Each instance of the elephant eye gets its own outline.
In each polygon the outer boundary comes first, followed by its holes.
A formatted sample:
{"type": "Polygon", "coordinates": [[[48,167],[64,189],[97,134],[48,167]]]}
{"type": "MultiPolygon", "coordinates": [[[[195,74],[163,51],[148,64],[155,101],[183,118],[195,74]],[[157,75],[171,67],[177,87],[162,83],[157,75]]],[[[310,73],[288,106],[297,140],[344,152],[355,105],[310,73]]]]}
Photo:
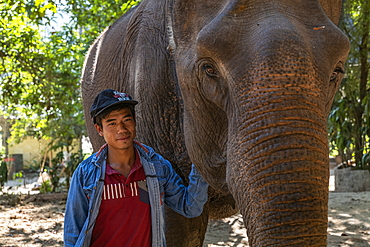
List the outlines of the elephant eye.
{"type": "Polygon", "coordinates": [[[203,70],[204,70],[206,74],[212,77],[218,77],[217,70],[212,66],[214,65],[208,64],[204,64],[203,66],[203,70]]]}
{"type": "Polygon", "coordinates": [[[345,73],[343,69],[339,67],[337,67],[332,73],[330,77],[330,81],[333,81],[337,79],[337,78],[340,74],[344,74],[345,73]]]}

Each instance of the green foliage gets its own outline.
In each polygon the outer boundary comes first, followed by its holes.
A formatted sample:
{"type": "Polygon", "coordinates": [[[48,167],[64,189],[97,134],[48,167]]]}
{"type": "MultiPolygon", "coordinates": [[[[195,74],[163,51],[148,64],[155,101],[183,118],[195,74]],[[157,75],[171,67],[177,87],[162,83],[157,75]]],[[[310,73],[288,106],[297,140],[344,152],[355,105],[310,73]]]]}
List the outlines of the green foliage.
{"type": "MultiPolygon", "coordinates": [[[[80,78],[85,55],[89,47],[101,32],[110,25],[131,7],[136,5],[139,1],[127,0],[68,0],[64,1],[44,0],[2,0],[0,6],[0,113],[12,120],[12,126],[10,142],[20,142],[27,136],[48,140],[50,150],[56,150],[62,146],[71,150],[73,140],[80,140],[82,136],[86,134],[80,90],[80,78]]],[[[72,174],[76,165],[75,161],[80,160],[80,154],[76,154],[68,166],[68,175],[72,174]]],[[[56,174],[50,185],[51,189],[54,190],[60,175],[56,174]]],[[[57,172],[56,169],[48,172],[50,173],[57,172]]],[[[48,185],[44,185],[47,192],[48,185]]]]}
{"type": "Polygon", "coordinates": [[[35,173],[39,172],[40,170],[41,164],[39,160],[37,159],[32,159],[32,160],[28,162],[27,167],[29,167],[30,172],[35,173]]]}
{"type": "Polygon", "coordinates": [[[73,139],[85,134],[79,89],[79,72],[82,65],[83,57],[81,50],[82,43],[70,42],[77,37],[68,38],[71,33],[67,30],[52,32],[46,32],[46,26],[50,25],[57,8],[51,1],[19,2],[6,1],[1,4],[0,19],[1,26],[0,31],[0,52],[1,96],[0,101],[5,107],[4,112],[11,118],[17,116],[12,127],[12,140],[18,142],[26,136],[33,136],[39,138],[50,139],[56,142],[61,141],[70,143],[73,139]]]}
{"type": "Polygon", "coordinates": [[[46,192],[55,192],[59,189],[65,185],[66,190],[70,189],[69,188],[70,182],[70,178],[75,170],[79,164],[83,161],[84,157],[82,150],[80,150],[74,153],[70,153],[69,157],[65,161],[64,152],[60,150],[52,160],[51,167],[47,166],[43,168],[43,172],[46,172],[49,176],[50,180],[44,181],[42,182],[49,182],[45,186],[46,192]],[[66,184],[60,184],[60,178],[66,177],[66,184]]]}
{"type": "Polygon", "coordinates": [[[0,3],[0,69],[1,91],[0,102],[4,107],[3,111],[11,118],[17,116],[12,127],[12,140],[18,142],[26,136],[48,139],[55,143],[62,142],[70,145],[73,139],[77,139],[85,134],[85,128],[82,107],[79,82],[85,54],[93,41],[103,29],[111,24],[130,7],[138,3],[135,1],[118,1],[114,0],[102,1],[51,1],[45,0],[21,1],[6,0],[0,3]],[[70,20],[59,28],[54,27],[65,18],[70,20]]]}
{"type": "Polygon", "coordinates": [[[43,181],[41,185],[40,192],[41,194],[41,189],[44,184],[45,186],[45,192],[56,192],[57,188],[59,187],[60,173],[60,168],[57,164],[52,167],[46,167],[44,168],[44,172],[45,172],[49,175],[50,179],[50,180],[43,181]]]}
{"type": "Polygon", "coordinates": [[[332,110],[329,119],[329,137],[332,148],[337,150],[342,157],[344,162],[354,159],[357,169],[369,169],[369,161],[368,157],[370,152],[370,100],[369,95],[370,91],[369,72],[370,45],[369,41],[370,29],[370,0],[363,1],[349,0],[345,3],[344,16],[341,27],[349,38],[351,43],[351,50],[347,60],[346,68],[347,74],[346,78],[342,83],[335,97],[332,110]]]}
{"type": "Polygon", "coordinates": [[[13,180],[16,180],[18,178],[23,178],[23,173],[21,170],[20,172],[14,173],[13,178],[13,180]]]}
{"type": "Polygon", "coordinates": [[[106,28],[125,13],[127,10],[136,5],[141,1],[139,0],[138,1],[132,0],[105,0],[101,1],[91,0],[67,0],[64,11],[69,13],[73,24],[70,26],[77,30],[81,30],[82,32],[81,38],[84,38],[86,43],[90,43],[94,40],[90,37],[96,37],[106,28]]]}
{"type": "Polygon", "coordinates": [[[47,180],[47,181],[42,182],[40,188],[40,193],[43,194],[47,193],[52,192],[52,185],[50,181],[51,180],[47,180]]]}

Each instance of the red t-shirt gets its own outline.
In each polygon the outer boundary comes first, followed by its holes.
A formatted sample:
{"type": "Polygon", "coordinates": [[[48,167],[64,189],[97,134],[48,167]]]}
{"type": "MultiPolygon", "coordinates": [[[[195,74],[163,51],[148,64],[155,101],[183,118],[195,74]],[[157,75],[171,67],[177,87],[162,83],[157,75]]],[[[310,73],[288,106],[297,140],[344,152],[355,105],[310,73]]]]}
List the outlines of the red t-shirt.
{"type": "Polygon", "coordinates": [[[91,247],[151,247],[151,221],[149,199],[146,184],[146,177],[137,151],[135,150],[136,160],[127,178],[123,175],[113,169],[110,165],[106,164],[106,174],[104,184],[104,189],[102,195],[102,200],[100,208],[92,234],[91,247]]]}

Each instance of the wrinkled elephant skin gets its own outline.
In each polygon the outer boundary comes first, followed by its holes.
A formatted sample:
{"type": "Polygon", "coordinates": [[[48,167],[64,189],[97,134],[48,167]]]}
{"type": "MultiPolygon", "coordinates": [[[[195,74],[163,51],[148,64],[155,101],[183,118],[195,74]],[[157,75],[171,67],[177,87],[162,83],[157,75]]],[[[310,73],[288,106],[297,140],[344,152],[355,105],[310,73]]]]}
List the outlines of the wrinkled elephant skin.
{"type": "MultiPolygon", "coordinates": [[[[334,95],[343,76],[343,68],[349,49],[349,41],[337,27],[342,1],[317,0],[295,1],[280,0],[258,1],[220,1],[200,0],[169,1],[143,0],[141,4],[131,10],[102,34],[91,48],[86,61],[82,81],[82,90],[86,117],[93,99],[98,92],[108,87],[129,93],[140,102],[137,108],[138,140],[151,146],[173,163],[176,170],[185,178],[189,171],[190,164],[194,163],[211,186],[209,200],[202,215],[194,219],[186,219],[168,210],[166,218],[168,246],[202,246],[208,219],[229,216],[239,209],[243,216],[249,240],[250,246],[326,246],[329,166],[326,122],[334,95]]],[[[103,141],[94,131],[90,121],[86,121],[94,149],[98,148],[103,141]]]]}

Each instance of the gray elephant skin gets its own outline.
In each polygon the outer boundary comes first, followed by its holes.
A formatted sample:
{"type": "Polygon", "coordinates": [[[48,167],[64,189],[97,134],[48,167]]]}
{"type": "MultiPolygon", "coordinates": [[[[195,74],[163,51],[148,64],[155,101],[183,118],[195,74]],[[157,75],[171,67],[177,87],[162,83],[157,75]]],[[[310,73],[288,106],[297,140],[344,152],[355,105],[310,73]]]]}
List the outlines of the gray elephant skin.
{"type": "Polygon", "coordinates": [[[349,39],[337,28],[342,4],[340,0],[243,0],[144,0],[106,29],[91,47],[86,59],[82,79],[82,94],[88,132],[95,151],[103,144],[104,140],[96,134],[89,118],[89,108],[95,96],[102,90],[110,88],[128,93],[140,102],[137,106],[137,140],[151,146],[171,162],[178,173],[185,179],[190,171],[190,164],[194,163],[210,185],[209,198],[202,215],[193,219],[187,219],[166,208],[166,234],[168,246],[202,246],[208,220],[230,216],[239,210],[243,217],[250,246],[326,246],[329,172],[328,147],[326,123],[334,95],[343,76],[344,65],[349,49],[349,39]]]}

